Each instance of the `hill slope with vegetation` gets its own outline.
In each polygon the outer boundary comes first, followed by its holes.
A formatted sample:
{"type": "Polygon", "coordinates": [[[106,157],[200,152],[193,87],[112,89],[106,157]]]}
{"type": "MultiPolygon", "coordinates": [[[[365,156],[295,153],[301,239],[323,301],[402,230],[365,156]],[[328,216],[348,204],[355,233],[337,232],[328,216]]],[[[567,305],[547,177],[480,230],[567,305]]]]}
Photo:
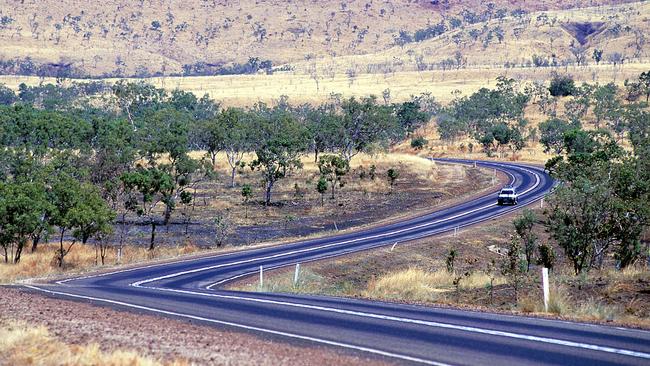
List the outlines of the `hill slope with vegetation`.
{"type": "Polygon", "coordinates": [[[481,55],[487,47],[490,51],[485,57],[501,54],[504,46],[512,51],[491,61],[520,63],[522,59],[528,60],[535,53],[552,62],[550,53],[559,50],[555,56],[560,59],[568,55],[567,48],[572,38],[578,47],[605,47],[606,53],[619,52],[625,57],[640,57],[629,44],[649,27],[642,14],[648,14],[642,2],[607,7],[622,2],[603,0],[581,1],[529,1],[515,2],[496,0],[487,3],[478,1],[261,1],[246,0],[233,2],[191,0],[182,2],[152,1],[116,1],[90,2],[75,0],[56,1],[3,1],[0,8],[1,73],[8,74],[63,76],[95,76],[206,75],[251,73],[289,63],[314,60],[388,52],[377,63],[386,63],[386,58],[397,57],[396,63],[419,64],[452,60],[456,51],[463,52],[462,62],[485,63],[485,58],[473,60],[470,54],[481,55]]]}

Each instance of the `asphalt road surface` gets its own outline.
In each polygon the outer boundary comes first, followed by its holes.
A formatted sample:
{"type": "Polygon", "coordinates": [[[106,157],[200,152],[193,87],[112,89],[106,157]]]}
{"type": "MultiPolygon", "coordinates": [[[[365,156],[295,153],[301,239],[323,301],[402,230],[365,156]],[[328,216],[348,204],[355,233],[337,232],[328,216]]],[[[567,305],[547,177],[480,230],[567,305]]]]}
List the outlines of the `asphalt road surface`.
{"type": "MultiPolygon", "coordinates": [[[[53,283],[26,286],[53,296],[71,298],[112,307],[152,313],[224,327],[231,327],[309,343],[313,342],[368,353],[403,363],[420,363],[438,365],[518,365],[528,364],[583,365],[650,365],[650,332],[638,330],[516,316],[320,296],[261,293],[245,293],[222,290],[223,284],[241,277],[258,273],[260,266],[266,269],[277,268],[403,242],[432,235],[453,233],[457,229],[494,219],[540,199],[553,187],[553,180],[540,168],[517,164],[478,162],[480,166],[497,169],[507,174],[519,195],[519,206],[496,206],[496,192],[455,206],[408,220],[346,234],[277,246],[147,266],[64,280],[53,283]]],[[[446,160],[452,163],[474,163],[460,160],[446,160]]]]}

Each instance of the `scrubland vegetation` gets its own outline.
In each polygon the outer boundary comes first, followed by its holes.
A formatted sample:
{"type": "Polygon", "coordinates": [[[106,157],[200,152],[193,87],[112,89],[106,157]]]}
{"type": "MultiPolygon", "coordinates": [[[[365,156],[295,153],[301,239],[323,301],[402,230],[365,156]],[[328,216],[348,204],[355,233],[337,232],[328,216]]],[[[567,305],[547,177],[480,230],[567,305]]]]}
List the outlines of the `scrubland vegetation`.
{"type": "MultiPolygon", "coordinates": [[[[496,237],[492,233],[496,228],[471,229],[456,238],[431,239],[396,250],[360,255],[353,259],[307,265],[305,278],[295,286],[287,274],[272,275],[262,290],[294,291],[443,304],[462,304],[496,309],[538,313],[545,312],[541,298],[539,268],[550,268],[552,288],[548,312],[562,317],[598,321],[610,321],[647,327],[649,274],[647,268],[649,256],[648,227],[650,216],[650,168],[648,158],[650,116],[647,101],[649,72],[644,72],[634,79],[627,80],[623,89],[613,84],[599,85],[583,84],[578,87],[570,76],[557,75],[547,84],[518,85],[514,79],[499,78],[496,89],[486,88],[468,96],[459,96],[446,106],[441,106],[435,117],[435,135],[423,128],[417,131],[409,146],[404,143],[398,149],[418,151],[423,155],[432,154],[429,142],[439,137],[452,145],[460,144],[462,153],[517,160],[517,153],[527,145],[537,145],[543,148],[547,171],[560,183],[546,199],[544,209],[525,210],[511,222],[498,224],[496,237]],[[532,125],[527,117],[532,115],[536,122],[532,125]]],[[[237,288],[258,290],[253,283],[237,288]]]]}
{"type": "MultiPolygon", "coordinates": [[[[98,344],[76,345],[69,344],[53,335],[43,326],[34,326],[26,323],[16,322],[0,322],[0,346],[3,350],[3,363],[18,365],[108,365],[118,366],[137,365],[147,366],[163,365],[162,362],[142,356],[135,352],[124,351],[102,352],[98,344]]],[[[166,362],[165,365],[183,365],[183,362],[166,362]]]]}
{"type": "Polygon", "coordinates": [[[0,266],[0,283],[55,273],[176,256],[209,248],[301,237],[378,221],[410,209],[418,211],[496,184],[483,171],[442,167],[422,158],[443,156],[541,162],[559,183],[543,210],[526,211],[511,224],[502,222],[498,239],[489,233],[451,240],[429,256],[376,253],[400,258],[370,267],[361,266],[341,281],[329,277],[340,269],[319,264],[306,270],[297,285],[288,277],[273,278],[260,290],[306,292],[424,302],[480,305],[500,309],[541,312],[536,271],[541,266],[552,268],[553,292],[550,312],[564,316],[635,322],[647,315],[648,224],[650,219],[650,143],[647,2],[592,2],[586,9],[581,2],[492,2],[469,7],[442,1],[399,3],[325,2],[283,4],[287,19],[283,23],[269,17],[266,3],[236,7],[214,3],[190,4],[187,9],[126,4],[117,8],[69,1],[80,13],[59,14],[61,7],[38,3],[7,6],[0,13],[0,37],[7,45],[0,53],[0,71],[7,86],[0,84],[0,249],[5,263],[0,266]],[[201,15],[219,13],[223,22],[195,18],[199,8],[201,15]],[[484,249],[484,256],[467,253],[471,246],[484,249]],[[488,243],[502,250],[487,250],[488,243]]]}
{"type": "Polygon", "coordinates": [[[2,175],[0,210],[1,247],[5,265],[3,282],[32,275],[61,271],[136,261],[231,244],[249,244],[290,237],[299,237],[366,224],[402,213],[402,208],[420,209],[492,184],[479,169],[471,176],[477,184],[452,192],[443,187],[457,178],[450,167],[439,168],[431,161],[411,155],[385,153],[390,145],[411,135],[437,113],[440,104],[425,94],[403,103],[381,102],[375,97],[341,99],[335,97],[321,105],[293,105],[284,97],[272,106],[261,103],[245,108],[223,108],[211,99],[176,90],[171,93],[147,84],[121,81],[112,85],[100,82],[65,85],[21,86],[18,95],[9,89],[2,88],[0,171],[2,175]],[[123,250],[121,259],[114,258],[118,250],[123,250]],[[157,253],[158,243],[168,247],[157,253]],[[123,249],[135,243],[137,250],[123,249]],[[28,253],[32,260],[21,264],[28,253]],[[123,257],[127,251],[134,258],[123,257]]]}
{"type": "Polygon", "coordinates": [[[5,45],[0,55],[0,73],[60,77],[127,77],[219,75],[262,73],[290,73],[310,76],[314,90],[319,83],[335,77],[343,77],[353,82],[362,74],[386,75],[401,71],[449,70],[485,66],[504,68],[556,66],[639,62],[647,57],[647,25],[643,19],[649,6],[643,2],[601,0],[597,1],[528,1],[515,3],[499,0],[487,2],[412,1],[372,2],[321,1],[259,2],[248,0],[235,4],[219,2],[189,1],[183,4],[151,3],[92,3],[76,0],[66,0],[56,4],[46,1],[31,3],[4,3],[0,17],[0,37],[5,45]]]}

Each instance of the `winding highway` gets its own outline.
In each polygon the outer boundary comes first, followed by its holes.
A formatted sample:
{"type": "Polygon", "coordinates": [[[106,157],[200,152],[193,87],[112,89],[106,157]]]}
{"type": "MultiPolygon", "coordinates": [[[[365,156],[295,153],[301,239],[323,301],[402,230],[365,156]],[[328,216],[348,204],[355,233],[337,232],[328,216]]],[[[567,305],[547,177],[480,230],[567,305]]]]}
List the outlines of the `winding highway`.
{"type": "MultiPolygon", "coordinates": [[[[345,234],[276,246],[158,264],[63,280],[52,283],[27,285],[31,289],[59,297],[71,298],[117,308],[158,314],[223,327],[231,327],[306,342],[345,348],[352,351],[368,353],[400,363],[417,363],[439,365],[650,365],[650,332],[630,329],[471,311],[407,305],[355,299],[287,294],[234,292],[223,289],[225,284],[241,277],[256,274],[261,266],[267,270],[390,245],[428,236],[453,233],[456,229],[488,221],[539,200],[550,191],[554,182],[541,168],[526,165],[478,161],[479,166],[496,169],[510,176],[510,184],[517,188],[519,195],[519,206],[497,206],[495,192],[455,206],[403,221],[345,234]]],[[[463,160],[444,160],[443,163],[474,164],[463,160]]]]}

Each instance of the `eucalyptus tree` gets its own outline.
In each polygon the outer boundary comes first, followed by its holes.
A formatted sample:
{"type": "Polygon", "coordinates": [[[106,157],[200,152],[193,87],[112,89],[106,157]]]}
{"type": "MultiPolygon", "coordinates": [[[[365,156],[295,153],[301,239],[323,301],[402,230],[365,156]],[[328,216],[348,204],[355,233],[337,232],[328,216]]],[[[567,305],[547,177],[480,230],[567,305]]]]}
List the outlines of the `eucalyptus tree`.
{"type": "Polygon", "coordinates": [[[545,154],[551,152],[557,154],[561,153],[564,147],[564,136],[566,132],[573,129],[580,128],[579,126],[558,118],[551,118],[539,124],[539,128],[541,135],[540,141],[543,145],[545,154]]]}
{"type": "Polygon", "coordinates": [[[203,161],[197,161],[189,156],[189,132],[190,116],[185,112],[169,108],[147,111],[144,117],[145,123],[139,123],[143,127],[138,129],[137,134],[139,138],[139,154],[143,160],[136,168],[121,175],[120,179],[129,199],[129,209],[146,220],[151,226],[150,250],[154,248],[155,242],[155,231],[157,224],[154,208],[160,203],[165,206],[161,224],[168,225],[172,214],[178,203],[187,204],[192,200],[190,189],[204,179],[212,178],[213,169],[203,161]]]}
{"type": "Polygon", "coordinates": [[[20,261],[22,252],[28,241],[32,239],[34,234],[42,227],[42,218],[46,212],[51,210],[51,206],[47,198],[45,187],[42,183],[34,183],[0,182],[0,245],[3,249],[4,259],[5,263],[11,261],[16,264],[20,261]]]}
{"type": "Polygon", "coordinates": [[[293,169],[303,167],[299,157],[307,150],[310,138],[308,129],[296,120],[292,114],[285,110],[277,108],[272,110],[263,109],[259,118],[255,121],[254,130],[256,134],[257,144],[255,149],[256,159],[251,162],[251,167],[260,170],[263,174],[265,185],[265,202],[267,206],[271,204],[272,192],[276,182],[286,177],[287,173],[293,169]]]}
{"type": "Polygon", "coordinates": [[[66,174],[59,174],[50,188],[49,199],[53,207],[53,213],[49,222],[59,229],[59,248],[56,256],[57,264],[62,268],[64,264],[64,259],[78,240],[85,244],[90,237],[99,234],[106,234],[112,231],[112,224],[115,217],[114,212],[101,197],[99,190],[90,183],[82,183],[66,174]],[[64,245],[65,234],[69,232],[73,235],[68,245],[64,245]]]}
{"type": "Polygon", "coordinates": [[[342,157],[349,162],[356,154],[370,150],[374,145],[387,142],[391,135],[397,127],[397,119],[391,106],[378,105],[376,97],[372,96],[358,100],[353,97],[342,102],[341,108],[343,113],[340,140],[337,149],[342,157]]]}
{"type": "Polygon", "coordinates": [[[229,108],[222,111],[218,117],[218,122],[222,129],[223,133],[223,149],[225,153],[228,164],[231,170],[231,187],[235,187],[235,180],[237,169],[241,166],[245,154],[255,149],[256,143],[256,135],[259,131],[254,130],[259,124],[259,117],[254,112],[245,110],[238,108],[229,108]]]}
{"type": "Polygon", "coordinates": [[[337,155],[322,155],[319,160],[318,166],[321,176],[325,178],[327,182],[329,182],[331,190],[331,198],[335,200],[335,193],[337,185],[341,187],[344,185],[342,179],[350,170],[349,162],[343,158],[337,155]]]}
{"type": "Polygon", "coordinates": [[[136,119],[141,116],[145,111],[159,108],[165,101],[168,97],[167,92],[143,81],[137,82],[131,82],[124,80],[120,80],[112,86],[112,95],[116,106],[126,117],[134,129],[136,129],[136,119]]]}
{"type": "Polygon", "coordinates": [[[586,271],[593,267],[600,268],[606,255],[613,250],[622,268],[636,261],[640,254],[640,236],[643,228],[650,223],[650,187],[647,173],[642,169],[644,160],[635,154],[631,154],[619,146],[609,133],[602,131],[582,131],[578,130],[565,134],[565,155],[548,160],[547,167],[553,176],[563,182],[556,190],[551,200],[549,213],[545,224],[552,237],[564,250],[567,257],[572,263],[576,274],[586,271]]]}
{"type": "Polygon", "coordinates": [[[304,109],[305,118],[305,122],[310,132],[312,140],[312,148],[314,152],[314,162],[318,162],[319,153],[332,151],[340,144],[340,137],[343,131],[342,117],[336,113],[336,109],[334,105],[330,103],[326,103],[316,108],[308,107],[304,109]]]}

